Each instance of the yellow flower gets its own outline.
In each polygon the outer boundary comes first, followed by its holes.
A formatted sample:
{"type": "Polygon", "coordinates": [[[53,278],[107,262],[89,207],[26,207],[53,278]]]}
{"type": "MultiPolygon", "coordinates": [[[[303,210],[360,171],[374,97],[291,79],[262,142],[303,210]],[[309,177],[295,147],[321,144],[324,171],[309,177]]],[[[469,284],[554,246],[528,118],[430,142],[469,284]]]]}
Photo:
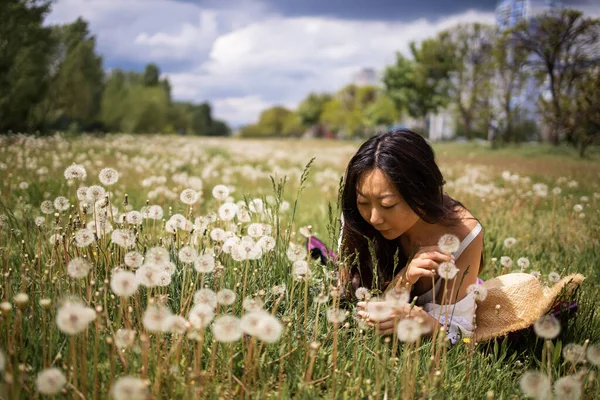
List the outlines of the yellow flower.
{"type": "Polygon", "coordinates": [[[469,343],[471,342],[471,339],[467,337],[462,339],[463,342],[468,344],[469,343]]]}

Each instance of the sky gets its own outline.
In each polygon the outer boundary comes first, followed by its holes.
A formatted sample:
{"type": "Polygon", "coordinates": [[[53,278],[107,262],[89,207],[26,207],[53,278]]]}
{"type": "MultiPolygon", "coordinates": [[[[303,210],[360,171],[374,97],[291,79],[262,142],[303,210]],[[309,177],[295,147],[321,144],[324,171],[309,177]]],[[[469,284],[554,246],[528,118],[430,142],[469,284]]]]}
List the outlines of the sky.
{"type": "MultiPolygon", "coordinates": [[[[471,22],[494,23],[495,0],[205,0],[54,0],[53,8],[46,20],[46,24],[70,23],[80,16],[89,22],[92,34],[96,36],[98,52],[102,55],[106,69],[116,68],[142,70],[146,64],[154,61],[171,83],[173,99],[211,103],[214,117],[224,120],[234,127],[257,121],[260,111],[279,104],[293,109],[310,92],[333,92],[352,82],[356,73],[365,67],[380,71],[394,62],[396,52],[408,54],[409,42],[423,40],[458,23],[471,22]]],[[[566,4],[594,16],[600,16],[600,0],[567,0],[566,4]]]]}

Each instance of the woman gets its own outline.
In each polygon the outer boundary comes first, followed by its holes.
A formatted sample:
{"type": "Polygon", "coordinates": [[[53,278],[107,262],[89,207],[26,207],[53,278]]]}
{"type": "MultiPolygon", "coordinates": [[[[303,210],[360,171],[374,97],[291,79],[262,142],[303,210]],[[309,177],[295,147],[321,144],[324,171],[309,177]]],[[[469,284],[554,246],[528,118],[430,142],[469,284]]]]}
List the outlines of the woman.
{"type": "MultiPolygon", "coordinates": [[[[360,286],[385,290],[391,287],[410,289],[411,298],[417,296],[416,307],[409,304],[394,308],[394,312],[382,320],[377,321],[380,334],[392,334],[395,323],[405,318],[418,318],[432,330],[437,323],[445,325],[451,342],[455,342],[459,336],[470,336],[474,328],[472,320],[476,309],[475,298],[466,288],[476,283],[482,260],[483,236],[481,225],[461,203],[451,198],[443,192],[444,179],[434,159],[434,152],[423,137],[407,129],[399,129],[380,134],[371,138],[364,143],[350,161],[346,171],[342,202],[344,223],[342,232],[341,252],[349,264],[349,279],[354,289],[360,286]],[[437,243],[444,234],[455,235],[460,241],[459,249],[452,254],[444,253],[437,243]],[[444,262],[454,263],[459,271],[454,278],[442,284],[443,278],[437,275],[438,266],[444,262]]],[[[359,315],[369,319],[365,303],[359,303],[359,315]]]]}

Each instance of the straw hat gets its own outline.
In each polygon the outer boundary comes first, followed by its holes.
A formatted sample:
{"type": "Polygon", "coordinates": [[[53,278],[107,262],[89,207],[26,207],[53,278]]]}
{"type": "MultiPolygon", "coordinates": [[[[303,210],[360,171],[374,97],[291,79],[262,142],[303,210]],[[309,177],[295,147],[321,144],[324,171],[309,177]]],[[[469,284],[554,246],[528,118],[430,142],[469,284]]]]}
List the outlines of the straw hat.
{"type": "Polygon", "coordinates": [[[474,338],[478,341],[484,341],[529,327],[538,319],[552,309],[564,289],[567,296],[571,294],[576,287],[582,283],[585,278],[580,274],[573,274],[565,277],[551,287],[544,288],[539,280],[533,275],[526,273],[511,273],[488,280],[483,284],[487,290],[487,298],[478,304],[476,312],[476,328],[474,332],[474,338]]]}

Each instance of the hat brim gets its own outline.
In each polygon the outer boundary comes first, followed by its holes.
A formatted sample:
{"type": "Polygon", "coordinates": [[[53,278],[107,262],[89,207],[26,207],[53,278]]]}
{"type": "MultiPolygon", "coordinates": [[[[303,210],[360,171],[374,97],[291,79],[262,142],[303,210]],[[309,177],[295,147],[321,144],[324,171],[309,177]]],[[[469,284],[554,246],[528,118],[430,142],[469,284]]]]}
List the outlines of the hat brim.
{"type": "MultiPolygon", "coordinates": [[[[476,341],[485,341],[511,333],[528,327],[532,325],[542,316],[550,311],[558,302],[562,298],[563,290],[565,297],[570,296],[573,292],[583,281],[586,278],[580,274],[573,274],[563,278],[550,288],[543,289],[543,295],[528,299],[531,305],[514,312],[515,315],[510,315],[501,319],[496,315],[495,304],[486,303],[485,301],[478,305],[476,313],[476,322],[477,326],[474,332],[473,336],[476,341]]],[[[498,278],[494,278],[484,283],[488,290],[494,288],[498,278]]],[[[504,314],[508,311],[503,310],[504,314]]]]}

